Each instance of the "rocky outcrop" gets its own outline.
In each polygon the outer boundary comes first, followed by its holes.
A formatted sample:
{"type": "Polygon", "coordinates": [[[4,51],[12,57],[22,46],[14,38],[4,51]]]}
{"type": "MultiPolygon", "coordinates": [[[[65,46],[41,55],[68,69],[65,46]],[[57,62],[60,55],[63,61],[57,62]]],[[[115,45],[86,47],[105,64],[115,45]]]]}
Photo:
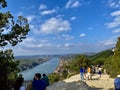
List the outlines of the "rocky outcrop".
{"type": "Polygon", "coordinates": [[[97,79],[95,79],[99,77],[98,76],[97,74],[92,77],[92,80],[88,80],[82,81],[80,79],[80,75],[78,74],[73,76],[72,76],[69,78],[62,81],[56,82],[47,87],[47,90],[114,90],[114,82],[113,84],[114,79],[110,78],[109,79],[109,75],[105,75],[103,74],[101,78],[97,79]]]}
{"type": "Polygon", "coordinates": [[[48,87],[47,86],[47,90],[90,90],[90,88],[85,82],[81,81],[75,82],[76,81],[72,82],[68,82],[70,83],[64,81],[60,81],[58,82],[53,84],[48,87]]]}

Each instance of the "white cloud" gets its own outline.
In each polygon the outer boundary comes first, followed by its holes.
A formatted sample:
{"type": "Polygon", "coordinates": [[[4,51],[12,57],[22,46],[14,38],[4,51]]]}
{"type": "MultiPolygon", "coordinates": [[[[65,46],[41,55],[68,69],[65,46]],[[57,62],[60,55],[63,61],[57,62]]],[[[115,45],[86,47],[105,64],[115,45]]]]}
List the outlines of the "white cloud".
{"type": "Polygon", "coordinates": [[[69,0],[66,5],[66,7],[65,5],[66,9],[71,8],[75,8],[80,6],[81,5],[79,1],[69,0]]]}
{"type": "Polygon", "coordinates": [[[110,3],[109,7],[116,7],[116,5],[113,1],[112,3],[110,3]]]}
{"type": "Polygon", "coordinates": [[[36,17],[33,15],[25,17],[27,18],[28,22],[30,22],[36,17]]]}
{"type": "Polygon", "coordinates": [[[69,0],[66,5],[66,9],[67,7],[68,9],[73,2],[73,0],[69,0]]]}
{"type": "Polygon", "coordinates": [[[40,48],[45,46],[45,44],[29,44],[27,45],[26,46],[26,47],[33,48],[40,48]]]}
{"type": "Polygon", "coordinates": [[[28,37],[30,38],[26,40],[28,42],[24,43],[24,45],[19,44],[18,46],[12,47],[14,51],[15,55],[36,55],[40,54],[38,55],[55,54],[71,54],[78,53],[93,52],[98,52],[104,50],[109,49],[113,47],[114,47],[116,42],[115,37],[111,38],[111,39],[99,42],[93,43],[80,43],[82,42],[78,43],[61,43],[57,44],[53,42],[56,42],[54,41],[50,43],[48,43],[45,39],[45,42],[42,38],[42,40],[36,40],[33,38],[28,37]]]}
{"type": "Polygon", "coordinates": [[[111,40],[107,40],[100,43],[103,43],[103,45],[112,45],[116,43],[116,42],[111,40]]]}
{"type": "Polygon", "coordinates": [[[85,37],[87,35],[83,33],[82,34],[81,32],[80,37],[85,37]]]}
{"type": "Polygon", "coordinates": [[[39,26],[38,25],[34,25],[30,24],[29,26],[31,31],[33,31],[33,33],[37,34],[39,30],[39,26]]]}
{"type": "Polygon", "coordinates": [[[65,45],[63,46],[68,47],[72,47],[73,45],[69,43],[65,43],[65,45]]]}
{"type": "Polygon", "coordinates": [[[120,10],[116,11],[115,11],[111,13],[111,16],[119,16],[120,14],[120,10]]]}
{"type": "Polygon", "coordinates": [[[116,40],[118,36],[113,36],[113,37],[107,40],[102,41],[98,44],[101,44],[106,46],[111,45],[115,45],[116,44],[116,40]]]}
{"type": "Polygon", "coordinates": [[[117,29],[111,32],[116,33],[120,33],[120,28],[118,29],[117,29]]]}
{"type": "Polygon", "coordinates": [[[75,1],[72,6],[73,8],[76,7],[77,7],[81,5],[79,1],[75,1]]]}
{"type": "Polygon", "coordinates": [[[67,31],[69,31],[71,29],[69,21],[65,20],[61,19],[63,18],[58,18],[52,17],[54,18],[50,18],[50,19],[45,21],[45,23],[43,23],[40,27],[40,31],[36,31],[37,34],[41,33],[46,34],[53,34],[62,32],[67,31]]]}
{"type": "Polygon", "coordinates": [[[71,17],[71,20],[75,20],[77,18],[75,17],[71,17]]]}
{"type": "Polygon", "coordinates": [[[106,23],[105,25],[109,28],[111,28],[116,27],[120,25],[120,16],[116,16],[113,20],[113,22],[106,23]]]}
{"type": "Polygon", "coordinates": [[[120,25],[120,10],[116,10],[118,11],[115,11],[110,14],[113,18],[113,21],[105,24],[105,26],[106,24],[108,28],[112,28],[116,27],[120,25]]]}
{"type": "Polygon", "coordinates": [[[50,10],[46,10],[42,12],[41,11],[41,15],[43,15],[52,14],[56,12],[56,10],[54,9],[50,10]]]}
{"type": "Polygon", "coordinates": [[[20,43],[21,48],[22,47],[29,48],[37,48],[50,46],[50,44],[49,44],[47,39],[39,39],[41,40],[31,37],[27,37],[24,41],[20,43]]]}
{"type": "Polygon", "coordinates": [[[113,8],[119,8],[120,6],[120,0],[109,0],[106,2],[108,7],[113,8]]]}
{"type": "Polygon", "coordinates": [[[40,4],[39,8],[40,10],[45,9],[47,9],[47,6],[43,4],[40,4]]]}
{"type": "Polygon", "coordinates": [[[63,34],[62,37],[62,39],[69,40],[73,39],[74,37],[69,35],[63,34]]]}
{"type": "Polygon", "coordinates": [[[24,45],[26,45],[31,43],[32,44],[34,42],[36,42],[36,39],[32,37],[26,37],[28,38],[24,39],[22,43],[19,44],[24,45]]]}

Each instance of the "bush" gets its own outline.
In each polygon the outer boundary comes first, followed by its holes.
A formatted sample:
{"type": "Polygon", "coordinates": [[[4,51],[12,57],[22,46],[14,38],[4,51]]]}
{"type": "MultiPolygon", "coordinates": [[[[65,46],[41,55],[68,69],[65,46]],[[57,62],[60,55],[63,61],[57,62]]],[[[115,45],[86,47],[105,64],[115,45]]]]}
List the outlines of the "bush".
{"type": "Polygon", "coordinates": [[[60,76],[61,75],[55,73],[51,74],[48,76],[50,83],[51,84],[60,80],[60,76]]]}

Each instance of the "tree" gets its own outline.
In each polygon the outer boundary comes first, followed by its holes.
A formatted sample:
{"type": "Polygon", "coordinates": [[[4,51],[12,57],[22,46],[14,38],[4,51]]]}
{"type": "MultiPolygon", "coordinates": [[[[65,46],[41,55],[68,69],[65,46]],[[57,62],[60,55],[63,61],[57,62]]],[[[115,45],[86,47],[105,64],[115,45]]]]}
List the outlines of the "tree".
{"type": "Polygon", "coordinates": [[[2,90],[6,90],[5,87],[3,87],[3,85],[7,85],[7,88],[9,88],[9,89],[7,89],[7,90],[10,90],[10,88],[8,86],[11,86],[8,84],[8,81],[15,81],[14,79],[15,79],[15,77],[17,77],[17,73],[19,70],[17,67],[18,66],[18,63],[13,61],[14,58],[12,50],[5,50],[5,51],[0,51],[0,73],[1,75],[0,75],[0,82],[2,82],[2,83],[0,83],[1,88],[0,89],[2,89],[2,90]]]}
{"type": "Polygon", "coordinates": [[[114,53],[114,57],[120,57],[120,38],[119,36],[116,44],[116,47],[114,53]]]}
{"type": "Polygon", "coordinates": [[[84,55],[77,55],[70,63],[70,69],[75,72],[78,73],[79,73],[79,68],[82,67],[86,67],[90,65],[90,60],[84,55]]]}
{"type": "MultiPolygon", "coordinates": [[[[27,19],[22,16],[18,16],[18,18],[15,22],[14,18],[10,12],[9,11],[7,12],[0,12],[0,46],[4,48],[6,46],[9,44],[13,45],[11,46],[16,46],[20,41],[21,43],[23,39],[25,39],[29,31],[30,31],[29,26],[27,19]]],[[[7,84],[8,74],[9,76],[13,73],[11,72],[15,72],[16,68],[12,68],[14,67],[18,66],[16,65],[18,64],[14,63],[13,58],[14,60],[14,54],[13,56],[12,50],[2,50],[0,53],[0,90],[7,90],[7,84]]],[[[0,0],[0,9],[7,7],[7,2],[4,0],[0,0]]]]}
{"type": "Polygon", "coordinates": [[[118,38],[114,52],[114,54],[111,60],[111,65],[110,76],[112,77],[116,77],[117,74],[120,74],[120,37],[118,37],[118,38]]]}

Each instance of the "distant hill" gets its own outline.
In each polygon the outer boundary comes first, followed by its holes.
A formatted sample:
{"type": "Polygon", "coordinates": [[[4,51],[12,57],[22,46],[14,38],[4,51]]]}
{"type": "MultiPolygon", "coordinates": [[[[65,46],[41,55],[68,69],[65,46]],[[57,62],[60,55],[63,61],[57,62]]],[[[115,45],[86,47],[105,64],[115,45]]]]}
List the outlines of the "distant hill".
{"type": "Polygon", "coordinates": [[[33,59],[32,60],[34,59],[43,58],[51,58],[55,57],[53,58],[58,57],[56,58],[60,57],[58,58],[63,57],[72,57],[77,55],[79,54],[62,54],[56,55],[52,54],[54,55],[31,55],[19,56],[15,56],[15,60],[27,60],[25,59],[29,60],[33,59]]]}
{"type": "Polygon", "coordinates": [[[99,58],[107,58],[113,55],[114,53],[111,49],[107,49],[109,50],[102,51],[92,56],[89,57],[93,60],[95,60],[99,58]]]}

